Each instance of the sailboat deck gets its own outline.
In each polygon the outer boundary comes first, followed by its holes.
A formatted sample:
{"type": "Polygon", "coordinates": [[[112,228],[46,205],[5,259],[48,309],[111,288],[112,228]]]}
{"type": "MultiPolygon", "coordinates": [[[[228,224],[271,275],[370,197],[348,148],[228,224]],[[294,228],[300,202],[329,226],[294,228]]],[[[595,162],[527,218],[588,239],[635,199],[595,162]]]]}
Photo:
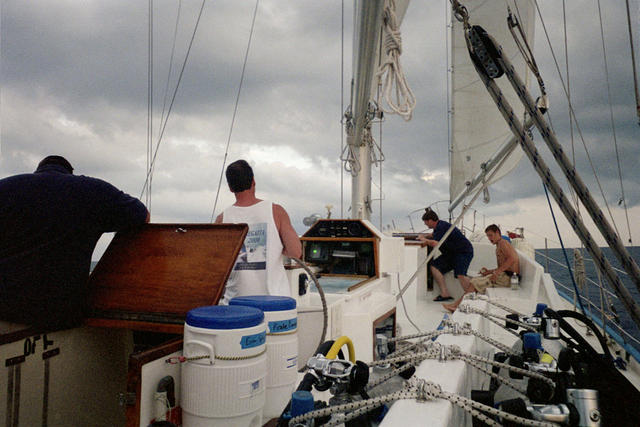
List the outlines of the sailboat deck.
{"type": "MultiPolygon", "coordinates": [[[[528,316],[535,311],[537,303],[544,303],[555,310],[573,310],[571,304],[558,296],[550,276],[544,273],[542,267],[532,259],[520,253],[521,264],[524,274],[520,289],[490,288],[482,299],[466,300],[462,303],[483,311],[502,316],[508,314],[505,310],[489,303],[496,302],[528,316]]],[[[435,290],[405,299],[409,319],[399,300],[397,309],[398,335],[416,334],[416,326],[423,332],[435,331],[445,317],[461,325],[468,323],[475,331],[511,347],[516,341],[516,337],[503,328],[476,314],[467,314],[459,310],[452,314],[442,307],[441,303],[432,301],[439,293],[435,290]]],[[[422,425],[426,419],[434,426],[471,425],[471,416],[448,401],[440,399],[424,402],[409,399],[395,402],[382,422],[381,426],[422,425]]],[[[459,360],[442,361],[426,359],[417,366],[415,376],[439,385],[442,390],[468,397],[471,389],[487,389],[489,380],[475,369],[459,360]]],[[[497,349],[474,335],[448,335],[441,335],[434,340],[444,345],[457,345],[464,352],[490,358],[497,349]]],[[[626,371],[619,371],[636,387],[640,387],[640,367],[634,359],[630,357],[626,371]]],[[[570,318],[569,323],[582,334],[595,350],[602,353],[599,343],[594,335],[586,335],[586,327],[570,318]]],[[[450,275],[446,275],[447,288],[457,298],[461,293],[461,285],[450,275]]],[[[557,341],[544,340],[544,349],[556,357],[560,347],[557,341]]],[[[489,254],[488,247],[473,245],[477,253],[489,254]]],[[[612,354],[623,355],[623,351],[613,343],[612,354]]]]}

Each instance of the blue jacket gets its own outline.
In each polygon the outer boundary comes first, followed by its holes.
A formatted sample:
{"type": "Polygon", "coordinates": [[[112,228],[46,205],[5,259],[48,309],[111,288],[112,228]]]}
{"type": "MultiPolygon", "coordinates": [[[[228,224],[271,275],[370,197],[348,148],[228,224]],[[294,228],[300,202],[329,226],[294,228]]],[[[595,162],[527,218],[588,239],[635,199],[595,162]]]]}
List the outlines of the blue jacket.
{"type": "Polygon", "coordinates": [[[64,328],[77,325],[86,313],[87,287],[91,258],[95,245],[103,232],[119,231],[145,223],[147,210],[139,200],[128,195],[106,182],[95,178],[72,175],[61,166],[49,164],[38,169],[35,173],[12,176],[0,180],[0,319],[20,323],[26,323],[51,329],[64,328]]]}

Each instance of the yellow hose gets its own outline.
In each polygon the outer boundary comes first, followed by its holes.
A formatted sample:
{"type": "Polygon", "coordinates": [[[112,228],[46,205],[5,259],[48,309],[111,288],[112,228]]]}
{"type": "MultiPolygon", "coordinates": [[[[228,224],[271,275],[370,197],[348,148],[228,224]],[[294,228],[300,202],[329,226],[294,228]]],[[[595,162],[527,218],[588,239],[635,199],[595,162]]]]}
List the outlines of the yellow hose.
{"type": "Polygon", "coordinates": [[[346,336],[340,336],[334,343],[329,351],[326,356],[327,359],[335,359],[342,346],[343,346],[346,342],[349,354],[349,359],[352,363],[356,363],[355,356],[355,352],[353,344],[350,338],[346,336]]]}

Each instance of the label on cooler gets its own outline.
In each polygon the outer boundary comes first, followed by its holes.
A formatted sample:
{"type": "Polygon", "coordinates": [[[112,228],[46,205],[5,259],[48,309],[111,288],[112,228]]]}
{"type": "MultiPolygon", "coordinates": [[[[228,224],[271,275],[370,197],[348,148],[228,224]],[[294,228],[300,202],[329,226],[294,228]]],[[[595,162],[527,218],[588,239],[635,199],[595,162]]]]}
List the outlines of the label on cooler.
{"type": "Polygon", "coordinates": [[[293,318],[290,319],[271,321],[268,322],[268,329],[270,334],[275,334],[279,333],[288,332],[297,329],[297,318],[293,318]]]}
{"type": "Polygon", "coordinates": [[[285,365],[286,363],[285,369],[288,369],[296,367],[297,363],[297,355],[293,355],[295,356],[287,357],[285,360],[285,365]]]}
{"type": "Polygon", "coordinates": [[[246,349],[256,347],[263,345],[266,341],[266,332],[265,331],[255,334],[242,336],[240,343],[242,349],[246,349]]]}

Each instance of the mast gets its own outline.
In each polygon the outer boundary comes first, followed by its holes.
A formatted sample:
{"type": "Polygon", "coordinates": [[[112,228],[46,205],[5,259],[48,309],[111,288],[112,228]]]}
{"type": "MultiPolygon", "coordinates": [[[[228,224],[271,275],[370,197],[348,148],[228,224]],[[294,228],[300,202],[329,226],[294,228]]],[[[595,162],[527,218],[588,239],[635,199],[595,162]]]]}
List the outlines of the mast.
{"type": "Polygon", "coordinates": [[[384,0],[357,0],[355,4],[354,59],[352,87],[350,105],[350,110],[346,114],[347,141],[349,152],[348,159],[348,169],[352,175],[352,187],[351,218],[369,219],[371,211],[371,138],[370,133],[371,119],[375,111],[370,111],[369,104],[371,97],[372,82],[375,76],[375,62],[377,57],[384,0]]]}

